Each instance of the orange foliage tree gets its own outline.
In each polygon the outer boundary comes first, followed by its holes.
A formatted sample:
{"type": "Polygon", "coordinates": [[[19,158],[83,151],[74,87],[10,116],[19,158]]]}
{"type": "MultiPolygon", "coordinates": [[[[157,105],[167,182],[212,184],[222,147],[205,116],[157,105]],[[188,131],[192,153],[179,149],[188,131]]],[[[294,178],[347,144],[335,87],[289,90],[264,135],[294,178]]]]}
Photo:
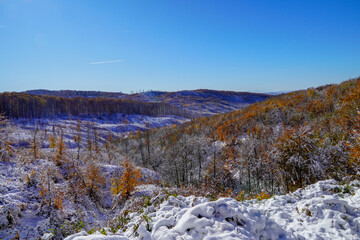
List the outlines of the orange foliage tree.
{"type": "Polygon", "coordinates": [[[89,196],[95,198],[99,197],[98,194],[102,186],[105,185],[105,178],[101,172],[99,168],[100,167],[96,165],[94,161],[93,161],[89,163],[86,170],[85,179],[84,179],[86,187],[88,191],[89,196]]]}
{"type": "Polygon", "coordinates": [[[66,161],[65,158],[65,143],[63,139],[63,135],[61,135],[61,136],[58,140],[55,147],[56,147],[56,152],[54,158],[54,160],[57,166],[59,166],[63,163],[62,162],[66,161]]]}
{"type": "Polygon", "coordinates": [[[113,185],[111,190],[114,195],[120,195],[125,198],[128,198],[133,190],[134,190],[136,186],[140,184],[141,172],[140,170],[135,168],[128,160],[124,160],[123,164],[122,165],[124,169],[123,174],[118,178],[113,178],[112,181],[112,185],[113,185]]]}

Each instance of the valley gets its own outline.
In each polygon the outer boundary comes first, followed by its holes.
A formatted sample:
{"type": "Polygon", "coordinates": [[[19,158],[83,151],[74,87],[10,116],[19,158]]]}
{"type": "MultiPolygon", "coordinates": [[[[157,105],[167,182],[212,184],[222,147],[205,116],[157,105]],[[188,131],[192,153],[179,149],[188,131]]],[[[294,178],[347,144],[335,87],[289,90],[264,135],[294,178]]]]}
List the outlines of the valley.
{"type": "MultiPolygon", "coordinates": [[[[214,114],[194,112],[192,105],[202,107],[198,99],[190,98],[185,93],[185,100],[174,100],[170,109],[179,115],[158,115],[154,112],[149,115],[118,113],[96,115],[98,108],[92,108],[93,113],[87,115],[77,110],[81,115],[63,115],[28,119],[2,116],[1,121],[1,142],[0,189],[1,199],[0,238],[45,239],[92,239],[165,239],[165,236],[211,239],[211,236],[234,239],[259,238],[275,239],[284,238],[315,238],[359,236],[358,219],[360,215],[359,206],[354,203],[358,197],[359,158],[358,115],[360,79],[353,79],[337,85],[331,85],[284,94],[244,106],[235,111],[214,114]],[[322,223],[325,230],[318,232],[310,231],[320,220],[319,209],[329,215],[322,223]],[[199,227],[193,229],[189,227],[194,214],[200,214],[199,227]],[[177,112],[175,102],[194,101],[177,112]],[[307,219],[306,231],[301,230],[302,219],[307,219]],[[287,213],[279,213],[284,206],[288,208],[287,213]],[[340,214],[346,214],[346,223],[341,219],[340,214]],[[335,228],[329,227],[330,222],[336,221],[335,228]],[[293,222],[293,228],[286,227],[288,222],[293,222]],[[262,221],[261,225],[252,224],[253,221],[262,221]],[[283,203],[287,198],[291,206],[283,203]],[[333,179],[321,182],[329,177],[333,179]],[[184,117],[187,112],[193,113],[184,117]]],[[[3,97],[2,108],[13,114],[18,112],[6,105],[3,97]]],[[[48,108],[45,102],[43,110],[30,114],[45,114],[48,108]]],[[[105,109],[107,100],[100,100],[99,109],[105,109]]],[[[60,101],[47,95],[46,101],[60,101]]],[[[210,99],[206,94],[207,101],[214,103],[219,100],[210,99]]],[[[150,112],[141,106],[136,111],[150,112]]],[[[169,111],[165,105],[158,110],[169,111]]],[[[135,111],[125,106],[128,112],[135,111]]],[[[81,98],[76,101],[87,101],[81,98]]]]}
{"type": "Polygon", "coordinates": [[[360,240],[360,1],[277,1],[201,0],[191,1],[137,0],[77,1],[47,0],[0,0],[0,240],[360,240]]]}

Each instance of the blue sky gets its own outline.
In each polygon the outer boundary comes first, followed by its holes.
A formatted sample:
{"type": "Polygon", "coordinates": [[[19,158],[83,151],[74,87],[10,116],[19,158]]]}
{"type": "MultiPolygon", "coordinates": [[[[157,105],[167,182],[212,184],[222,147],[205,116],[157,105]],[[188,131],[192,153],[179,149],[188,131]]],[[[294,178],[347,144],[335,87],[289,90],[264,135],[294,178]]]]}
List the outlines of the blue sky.
{"type": "Polygon", "coordinates": [[[119,0],[115,1],[75,0],[0,0],[0,91],[20,91],[32,89],[65,89],[118,91],[127,92],[152,89],[167,91],[204,88],[224,90],[265,92],[295,90],[331,83],[337,83],[360,75],[360,1],[356,0],[323,1],[311,0],[296,1],[184,0],[119,0]]]}

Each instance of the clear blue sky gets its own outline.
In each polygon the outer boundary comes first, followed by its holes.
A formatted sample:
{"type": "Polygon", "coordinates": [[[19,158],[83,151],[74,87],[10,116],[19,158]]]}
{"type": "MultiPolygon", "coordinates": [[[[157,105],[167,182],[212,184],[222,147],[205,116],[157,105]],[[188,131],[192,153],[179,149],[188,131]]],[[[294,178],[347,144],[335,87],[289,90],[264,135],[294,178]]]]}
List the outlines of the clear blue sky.
{"type": "Polygon", "coordinates": [[[228,90],[265,92],[301,89],[331,83],[337,83],[360,75],[360,0],[321,1],[313,0],[292,1],[188,0],[116,0],[86,0],[0,0],[0,91],[19,91],[33,89],[68,89],[118,91],[127,92],[150,89],[171,91],[175,90],[204,88],[228,90]]]}

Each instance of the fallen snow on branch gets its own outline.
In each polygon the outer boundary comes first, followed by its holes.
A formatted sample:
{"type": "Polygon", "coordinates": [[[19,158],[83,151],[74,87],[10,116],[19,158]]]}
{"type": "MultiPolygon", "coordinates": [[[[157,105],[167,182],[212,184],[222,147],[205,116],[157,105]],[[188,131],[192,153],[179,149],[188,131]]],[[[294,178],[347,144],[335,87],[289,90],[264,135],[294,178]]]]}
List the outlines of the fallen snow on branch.
{"type": "Polygon", "coordinates": [[[83,232],[67,237],[66,240],[115,239],[142,239],[146,240],[157,239],[165,240],[169,239],[202,239],[206,240],[217,239],[360,239],[360,181],[354,181],[347,185],[339,185],[335,180],[327,180],[311,185],[304,189],[300,189],[293,193],[281,196],[276,196],[264,201],[250,200],[252,201],[239,202],[231,198],[222,198],[216,201],[211,201],[205,198],[192,196],[188,197],[179,196],[175,197],[171,196],[157,207],[150,206],[141,214],[134,213],[130,215],[131,219],[125,232],[120,231],[113,235],[107,228],[107,236],[98,232],[91,235],[83,232]]]}

